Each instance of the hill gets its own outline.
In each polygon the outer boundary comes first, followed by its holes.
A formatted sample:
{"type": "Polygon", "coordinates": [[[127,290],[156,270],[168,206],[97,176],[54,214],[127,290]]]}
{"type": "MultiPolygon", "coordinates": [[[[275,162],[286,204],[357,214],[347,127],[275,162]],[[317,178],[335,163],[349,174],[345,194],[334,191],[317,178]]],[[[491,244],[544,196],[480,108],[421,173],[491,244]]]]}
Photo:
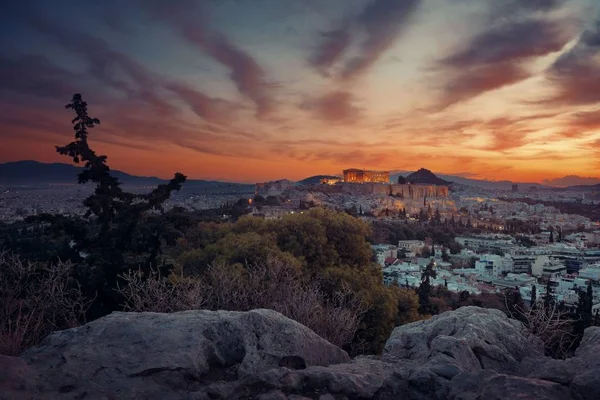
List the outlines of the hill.
{"type": "Polygon", "coordinates": [[[339,178],[338,176],[328,175],[316,175],[304,179],[297,182],[296,183],[300,185],[310,185],[322,183],[321,182],[322,179],[332,179],[339,178]]]}
{"type": "Polygon", "coordinates": [[[419,184],[442,185],[448,185],[452,183],[452,182],[447,181],[438,177],[433,173],[429,170],[422,168],[417,171],[410,174],[406,177],[407,182],[414,184],[419,184]]]}
{"type": "Polygon", "coordinates": [[[544,184],[555,187],[566,188],[576,186],[589,186],[600,185],[600,177],[586,177],[575,175],[568,175],[560,178],[548,179],[544,179],[544,184]]]}
{"type": "MultiPolygon", "coordinates": [[[[532,182],[515,182],[506,180],[500,181],[495,181],[479,179],[468,178],[461,176],[442,174],[437,173],[436,176],[442,179],[455,184],[471,186],[477,187],[489,190],[511,190],[513,184],[518,184],[520,189],[532,187],[541,188],[546,188],[546,186],[532,182]]],[[[412,171],[397,170],[399,171],[392,171],[391,179],[394,183],[399,175],[406,176],[410,175],[412,171]]]]}
{"type": "MultiPolygon", "coordinates": [[[[0,163],[0,185],[5,186],[36,186],[54,184],[73,184],[77,182],[77,174],[81,172],[82,168],[70,164],[60,163],[45,163],[29,160],[23,161],[0,163]]],[[[253,185],[218,181],[196,180],[188,180],[184,186],[184,190],[193,188],[206,189],[224,188],[242,190],[253,190],[253,185]]],[[[118,170],[111,170],[111,174],[120,180],[124,185],[141,186],[154,186],[163,183],[167,183],[167,180],[156,177],[135,176],[118,170]]]]}
{"type": "Polygon", "coordinates": [[[561,188],[562,190],[571,191],[589,192],[593,192],[600,191],[600,184],[595,184],[597,185],[582,185],[570,186],[565,188],[561,188]]]}

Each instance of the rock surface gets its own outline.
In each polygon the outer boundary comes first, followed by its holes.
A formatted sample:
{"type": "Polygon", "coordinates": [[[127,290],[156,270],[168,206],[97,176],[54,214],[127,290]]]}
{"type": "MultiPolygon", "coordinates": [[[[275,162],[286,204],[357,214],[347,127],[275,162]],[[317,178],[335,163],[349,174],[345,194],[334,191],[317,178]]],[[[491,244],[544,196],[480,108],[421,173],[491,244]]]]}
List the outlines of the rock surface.
{"type": "Polygon", "coordinates": [[[20,358],[0,357],[0,399],[258,399],[262,400],[309,399],[422,399],[489,400],[510,398],[583,400],[600,398],[600,363],[595,355],[600,351],[600,328],[588,328],[575,357],[562,361],[545,358],[540,340],[526,336],[522,325],[498,311],[473,307],[464,308],[396,328],[387,342],[382,357],[366,356],[350,360],[346,353],[319,337],[307,328],[271,310],[255,310],[248,312],[192,311],[170,314],[142,313],[115,313],[81,327],[53,333],[39,346],[24,353],[20,358]]]}

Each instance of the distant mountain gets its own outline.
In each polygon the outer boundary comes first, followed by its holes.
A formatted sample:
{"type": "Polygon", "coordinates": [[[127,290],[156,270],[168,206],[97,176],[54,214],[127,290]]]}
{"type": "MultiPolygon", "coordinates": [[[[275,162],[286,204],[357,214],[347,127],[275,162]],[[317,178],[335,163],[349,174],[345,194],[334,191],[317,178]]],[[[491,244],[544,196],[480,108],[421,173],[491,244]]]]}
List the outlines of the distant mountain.
{"type": "MultiPolygon", "coordinates": [[[[27,160],[15,162],[0,163],[0,185],[7,186],[29,186],[55,184],[73,184],[77,183],[77,174],[81,172],[82,168],[73,165],[61,163],[42,163],[35,161],[27,160]]],[[[120,180],[124,185],[147,186],[152,186],[168,182],[168,180],[161,179],[157,177],[149,177],[137,176],[116,170],[111,170],[111,174],[120,180]]],[[[251,190],[255,185],[216,181],[196,180],[188,180],[184,186],[184,189],[198,188],[227,188],[245,190],[251,190]]]]}
{"type": "MultiPolygon", "coordinates": [[[[81,172],[82,168],[73,165],[61,163],[42,163],[35,161],[28,160],[23,161],[0,163],[0,184],[5,185],[25,185],[48,184],[65,184],[77,182],[77,175],[81,172]]],[[[111,170],[112,174],[125,184],[158,184],[164,181],[156,177],[141,177],[132,175],[116,170],[111,170]]]]}
{"type": "Polygon", "coordinates": [[[585,192],[589,191],[593,192],[600,191],[600,184],[595,184],[597,185],[579,185],[571,186],[564,188],[560,188],[560,189],[568,191],[578,191],[585,192]]]}
{"type": "Polygon", "coordinates": [[[408,183],[417,184],[443,185],[448,185],[452,183],[438,177],[433,173],[429,170],[422,168],[406,176],[406,180],[408,183]]]}
{"type": "Polygon", "coordinates": [[[304,179],[297,182],[296,183],[300,185],[312,185],[321,183],[322,179],[332,179],[339,178],[339,176],[327,175],[316,175],[304,179]]]}
{"type": "MultiPolygon", "coordinates": [[[[525,190],[534,187],[538,189],[543,189],[547,187],[538,183],[518,182],[514,182],[506,180],[502,181],[493,181],[468,178],[461,176],[442,174],[438,173],[436,176],[444,180],[457,184],[477,187],[489,190],[511,190],[513,184],[518,184],[520,190],[525,190]]],[[[397,177],[401,175],[406,177],[412,173],[411,171],[406,171],[400,170],[398,171],[392,171],[391,180],[393,182],[397,181],[397,177]]]]}
{"type": "Polygon", "coordinates": [[[583,177],[575,175],[569,175],[561,178],[547,179],[543,181],[546,185],[558,187],[571,187],[575,186],[579,187],[588,186],[592,186],[600,184],[600,178],[596,177],[583,177]]]}

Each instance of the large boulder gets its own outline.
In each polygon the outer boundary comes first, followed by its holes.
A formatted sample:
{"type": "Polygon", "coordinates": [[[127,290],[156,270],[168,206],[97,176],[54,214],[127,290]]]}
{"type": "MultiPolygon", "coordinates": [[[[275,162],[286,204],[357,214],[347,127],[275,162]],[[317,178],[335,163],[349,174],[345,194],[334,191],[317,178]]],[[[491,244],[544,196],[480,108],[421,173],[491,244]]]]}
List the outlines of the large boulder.
{"type": "Polygon", "coordinates": [[[457,310],[440,314],[429,319],[408,324],[395,328],[387,342],[381,359],[388,362],[395,362],[401,360],[410,360],[422,363],[429,362],[436,365],[453,365],[462,371],[476,373],[482,370],[493,370],[499,373],[514,373],[524,358],[541,358],[544,354],[543,343],[537,338],[527,335],[524,326],[518,321],[508,318],[502,311],[475,307],[462,307],[457,310]]]}
{"type": "Polygon", "coordinates": [[[586,400],[593,400],[600,399],[600,382],[598,378],[600,375],[600,359],[597,354],[600,354],[600,327],[590,327],[585,330],[582,340],[573,357],[565,360],[543,359],[526,360],[522,365],[520,373],[530,378],[541,379],[570,387],[575,394],[580,398],[586,400]]]}
{"type": "Polygon", "coordinates": [[[499,311],[469,306],[425,320],[396,328],[386,344],[383,355],[360,357],[350,360],[345,352],[329,343],[307,328],[273,311],[257,310],[247,312],[193,311],[169,314],[145,313],[115,313],[78,328],[57,332],[49,336],[41,345],[26,352],[19,358],[0,357],[0,400],[39,399],[197,399],[325,400],[340,399],[450,399],[461,400],[518,398],[523,399],[600,399],[600,385],[596,378],[600,373],[600,362],[594,357],[600,350],[600,328],[588,328],[574,357],[564,361],[543,357],[541,341],[527,336],[521,323],[509,319],[499,311]]]}
{"type": "Polygon", "coordinates": [[[176,394],[185,391],[197,391],[215,381],[234,381],[249,375],[255,375],[273,368],[302,369],[313,366],[326,366],[350,361],[348,355],[304,326],[272,310],[254,310],[247,312],[210,311],[189,311],[170,314],[152,313],[115,313],[80,327],[53,333],[39,346],[26,351],[21,358],[42,374],[54,393],[75,398],[86,393],[109,393],[120,398],[181,398],[176,394]]]}

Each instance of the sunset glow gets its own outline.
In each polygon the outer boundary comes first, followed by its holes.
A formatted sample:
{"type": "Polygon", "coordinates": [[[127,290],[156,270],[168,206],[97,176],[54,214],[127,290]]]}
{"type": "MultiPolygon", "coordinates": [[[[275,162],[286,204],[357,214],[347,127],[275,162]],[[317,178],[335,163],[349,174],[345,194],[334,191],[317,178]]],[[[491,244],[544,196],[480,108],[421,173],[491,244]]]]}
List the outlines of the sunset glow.
{"type": "Polygon", "coordinates": [[[600,177],[600,4],[594,0],[411,0],[101,1],[15,1],[2,13],[0,42],[4,51],[0,59],[0,162],[33,159],[46,162],[70,162],[53,149],[72,140],[71,112],[64,108],[76,91],[89,103],[90,114],[102,123],[91,131],[90,141],[98,153],[107,154],[110,167],[139,175],[154,175],[166,178],[178,170],[191,178],[251,182],[282,178],[301,179],[314,174],[337,174],[350,167],[380,170],[414,170],[424,167],[436,172],[496,180],[539,181],[572,175],[600,177]]]}

